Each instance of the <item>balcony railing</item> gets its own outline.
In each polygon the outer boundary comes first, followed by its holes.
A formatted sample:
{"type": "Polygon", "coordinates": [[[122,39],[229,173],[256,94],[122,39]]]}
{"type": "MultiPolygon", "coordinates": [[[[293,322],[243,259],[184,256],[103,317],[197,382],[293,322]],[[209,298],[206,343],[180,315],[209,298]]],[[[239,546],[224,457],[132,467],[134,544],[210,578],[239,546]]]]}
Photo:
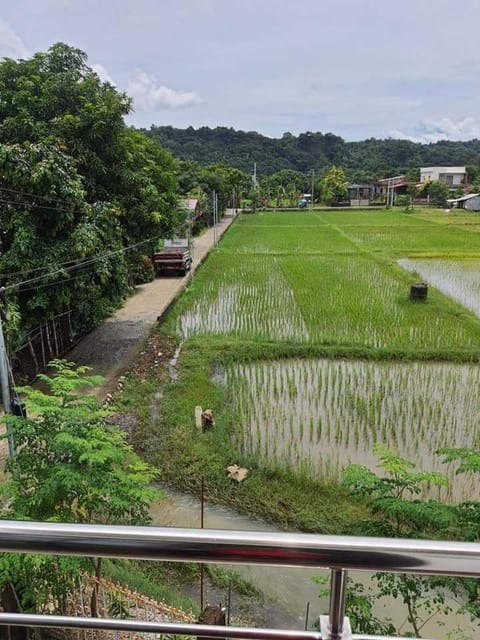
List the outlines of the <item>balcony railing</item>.
{"type": "Polygon", "coordinates": [[[326,568],[331,570],[329,615],[320,617],[320,632],[294,631],[187,624],[147,622],[134,620],[91,618],[15,613],[0,613],[0,626],[13,626],[80,629],[96,629],[227,638],[272,640],[386,640],[382,637],[351,633],[348,619],[344,617],[347,570],[358,570],[466,577],[480,577],[480,544],[471,543],[278,533],[244,532],[166,528],[0,521],[0,552],[41,553],[47,554],[188,562],[201,562],[235,564],[263,564],[284,566],[326,568]]]}

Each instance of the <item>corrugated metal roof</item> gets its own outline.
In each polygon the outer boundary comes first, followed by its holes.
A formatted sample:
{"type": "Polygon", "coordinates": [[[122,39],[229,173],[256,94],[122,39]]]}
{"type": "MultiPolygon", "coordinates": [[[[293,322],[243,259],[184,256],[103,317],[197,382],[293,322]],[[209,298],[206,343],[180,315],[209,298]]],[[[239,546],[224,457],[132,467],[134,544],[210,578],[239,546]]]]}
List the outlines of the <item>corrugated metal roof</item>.
{"type": "Polygon", "coordinates": [[[448,199],[447,202],[450,203],[456,203],[468,200],[480,196],[480,193],[472,193],[474,194],[469,194],[458,198],[452,199],[448,199]]]}

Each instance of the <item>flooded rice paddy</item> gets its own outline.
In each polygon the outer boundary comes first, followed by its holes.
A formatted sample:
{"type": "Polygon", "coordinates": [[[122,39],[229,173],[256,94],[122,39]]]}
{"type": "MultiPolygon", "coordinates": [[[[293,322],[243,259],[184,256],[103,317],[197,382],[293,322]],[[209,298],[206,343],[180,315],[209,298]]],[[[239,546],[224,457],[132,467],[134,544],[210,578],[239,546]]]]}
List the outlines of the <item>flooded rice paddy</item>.
{"type": "Polygon", "coordinates": [[[216,334],[253,335],[266,339],[291,340],[297,342],[307,342],[310,338],[309,332],[295,300],[294,294],[275,261],[253,260],[256,279],[251,278],[252,263],[232,272],[234,284],[208,282],[202,289],[202,294],[190,308],[177,319],[177,333],[185,339],[198,334],[216,334]]]}
{"type": "Polygon", "coordinates": [[[458,260],[448,259],[400,259],[399,263],[404,269],[417,273],[430,284],[461,304],[480,317],[480,259],[471,260],[467,259],[458,260]]]}
{"type": "Polygon", "coordinates": [[[459,348],[466,349],[477,348],[480,343],[480,327],[458,321],[444,305],[438,305],[438,294],[432,295],[429,305],[413,305],[408,301],[409,283],[387,265],[377,263],[363,256],[323,256],[237,257],[233,260],[222,253],[213,268],[209,263],[196,280],[176,319],[175,331],[183,341],[193,336],[211,335],[237,337],[249,340],[278,341],[300,344],[326,344],[412,350],[459,348]]]}
{"type": "Polygon", "coordinates": [[[238,363],[227,366],[215,379],[229,390],[238,426],[237,445],[246,453],[261,459],[264,465],[271,468],[286,467],[313,477],[339,479],[343,468],[350,463],[364,464],[373,469],[377,465],[371,449],[375,443],[385,444],[413,462],[418,470],[437,470],[447,473],[452,486],[442,490],[442,498],[457,499],[479,497],[475,478],[464,475],[456,476],[453,468],[443,464],[435,452],[442,447],[477,447],[480,439],[479,419],[480,411],[480,368],[474,365],[459,365],[440,363],[390,363],[323,359],[278,361],[249,364],[238,363]]]}

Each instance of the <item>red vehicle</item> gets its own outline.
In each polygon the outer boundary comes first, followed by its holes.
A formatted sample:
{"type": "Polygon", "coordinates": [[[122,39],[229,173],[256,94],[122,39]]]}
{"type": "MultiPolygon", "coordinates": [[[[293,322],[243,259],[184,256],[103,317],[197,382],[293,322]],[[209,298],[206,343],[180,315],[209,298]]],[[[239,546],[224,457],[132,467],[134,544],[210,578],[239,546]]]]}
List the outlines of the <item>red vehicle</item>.
{"type": "Polygon", "coordinates": [[[177,272],[184,277],[191,268],[192,262],[192,256],[190,248],[190,244],[187,238],[181,238],[172,240],[166,240],[162,249],[153,253],[153,262],[156,274],[158,275],[169,272],[177,272]]]}

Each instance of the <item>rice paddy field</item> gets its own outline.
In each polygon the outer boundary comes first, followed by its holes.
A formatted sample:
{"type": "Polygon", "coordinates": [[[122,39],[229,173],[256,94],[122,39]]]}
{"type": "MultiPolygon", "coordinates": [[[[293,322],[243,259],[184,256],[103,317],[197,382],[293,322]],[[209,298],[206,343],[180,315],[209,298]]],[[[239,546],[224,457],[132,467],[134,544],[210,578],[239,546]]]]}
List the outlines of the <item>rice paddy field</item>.
{"type": "Polygon", "coordinates": [[[419,469],[445,471],[452,481],[442,497],[451,500],[478,497],[474,482],[443,466],[435,452],[441,447],[480,447],[480,218],[473,213],[420,210],[413,214],[391,211],[311,211],[271,212],[241,215],[170,312],[165,328],[184,343],[179,369],[183,393],[190,383],[188,397],[195,397],[195,369],[189,361],[189,350],[195,353],[195,367],[208,367],[211,376],[194,401],[198,404],[210,403],[228,434],[229,445],[239,460],[254,461],[267,470],[283,469],[318,480],[339,480],[343,467],[352,462],[376,466],[371,447],[381,442],[416,463],[419,469]],[[420,279],[429,283],[429,296],[424,304],[409,301],[409,286],[420,279]]]}

